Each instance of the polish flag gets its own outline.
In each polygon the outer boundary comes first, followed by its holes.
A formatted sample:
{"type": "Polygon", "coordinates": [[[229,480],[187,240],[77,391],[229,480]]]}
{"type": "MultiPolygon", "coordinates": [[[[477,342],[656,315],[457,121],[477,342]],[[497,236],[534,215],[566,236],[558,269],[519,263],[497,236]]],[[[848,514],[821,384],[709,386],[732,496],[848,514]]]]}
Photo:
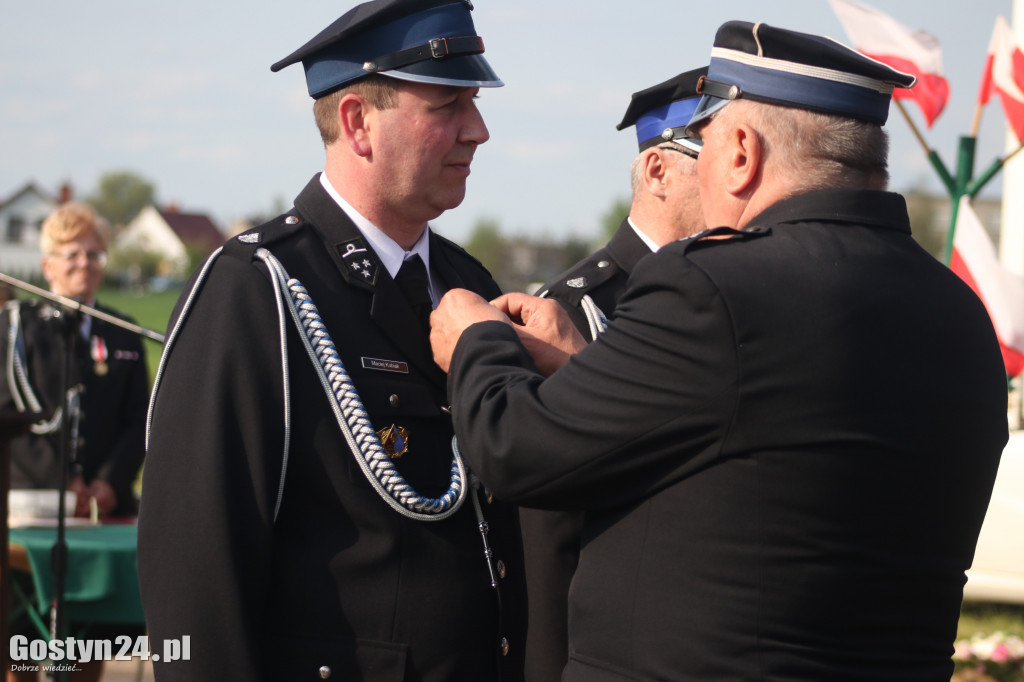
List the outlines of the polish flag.
{"type": "Polygon", "coordinates": [[[998,16],[988,52],[979,95],[979,105],[986,105],[994,92],[999,94],[1007,121],[1019,142],[1024,142],[1024,53],[1014,37],[1007,21],[1003,16],[998,16]]]}
{"type": "Polygon", "coordinates": [[[999,340],[1008,376],[1018,376],[1024,369],[1024,277],[1010,272],[999,262],[995,248],[966,197],[961,197],[958,210],[950,268],[967,283],[985,304],[999,340]]]}
{"type": "Polygon", "coordinates": [[[941,59],[941,49],[936,39],[926,31],[909,29],[891,17],[870,6],[850,0],[829,0],[854,47],[863,54],[898,70],[916,76],[918,82],[910,89],[896,88],[892,94],[895,99],[913,99],[922,111],[929,129],[941,113],[949,97],[949,85],[943,74],[941,59]]]}

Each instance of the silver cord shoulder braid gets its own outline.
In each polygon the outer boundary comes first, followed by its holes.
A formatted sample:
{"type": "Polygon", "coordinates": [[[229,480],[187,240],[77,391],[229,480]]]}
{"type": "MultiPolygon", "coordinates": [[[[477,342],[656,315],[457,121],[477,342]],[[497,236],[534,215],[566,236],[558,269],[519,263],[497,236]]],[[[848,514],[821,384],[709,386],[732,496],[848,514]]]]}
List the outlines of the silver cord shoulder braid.
{"type": "Polygon", "coordinates": [[[607,319],[603,311],[600,309],[589,295],[584,295],[581,301],[581,307],[586,317],[589,327],[591,335],[591,340],[596,340],[598,335],[605,332],[607,328],[607,319]]]}
{"type": "MultiPolygon", "coordinates": [[[[415,491],[396,468],[383,448],[315,305],[301,282],[289,277],[280,261],[264,248],[258,248],[254,255],[266,264],[277,295],[285,400],[285,433],[284,454],[274,513],[275,521],[280,508],[287,468],[291,424],[285,314],[284,307],[288,310],[332,408],[341,431],[352,453],[367,479],[385,502],[401,514],[415,520],[428,521],[442,520],[452,515],[461,507],[469,488],[466,484],[466,470],[457,448],[453,448],[449,489],[439,498],[428,498],[415,491]]],[[[147,443],[159,382],[171,348],[218,251],[205,264],[167,341],[154,384],[147,427],[147,443]]]]}
{"type": "MultiPolygon", "coordinates": [[[[5,365],[6,380],[17,412],[41,413],[43,410],[40,402],[33,390],[28,376],[25,346],[21,328],[21,309],[19,301],[12,301],[7,304],[9,326],[8,331],[8,352],[5,365]]],[[[63,406],[57,406],[49,420],[42,420],[31,425],[31,432],[37,435],[44,435],[56,432],[61,425],[63,406]]],[[[77,389],[68,390],[68,399],[77,396],[77,389]]]]}

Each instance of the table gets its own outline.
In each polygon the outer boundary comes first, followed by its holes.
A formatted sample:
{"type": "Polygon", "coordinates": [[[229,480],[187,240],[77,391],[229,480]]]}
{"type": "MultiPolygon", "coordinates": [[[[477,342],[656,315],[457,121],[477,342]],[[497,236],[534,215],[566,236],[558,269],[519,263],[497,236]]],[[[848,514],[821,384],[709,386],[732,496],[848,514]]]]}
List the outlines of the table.
{"type": "MultiPolygon", "coordinates": [[[[65,536],[68,552],[68,562],[65,591],[65,623],[145,624],[139,591],[137,568],[137,527],[133,524],[111,524],[94,526],[69,526],[65,536]]],[[[32,592],[30,605],[46,622],[54,593],[54,582],[50,564],[50,554],[56,538],[56,528],[12,528],[9,532],[10,544],[25,547],[31,571],[32,592]]]]}

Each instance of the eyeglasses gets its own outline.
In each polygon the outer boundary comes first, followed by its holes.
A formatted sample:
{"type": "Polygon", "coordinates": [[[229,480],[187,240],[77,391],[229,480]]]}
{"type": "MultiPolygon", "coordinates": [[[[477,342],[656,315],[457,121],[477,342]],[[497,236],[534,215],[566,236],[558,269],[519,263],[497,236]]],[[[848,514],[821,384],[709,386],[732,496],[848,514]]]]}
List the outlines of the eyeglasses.
{"type": "Polygon", "coordinates": [[[65,251],[54,251],[49,253],[49,256],[62,260],[69,263],[79,261],[82,257],[91,264],[95,264],[102,267],[106,265],[107,261],[107,252],[100,250],[89,250],[85,251],[77,249],[65,251]]]}

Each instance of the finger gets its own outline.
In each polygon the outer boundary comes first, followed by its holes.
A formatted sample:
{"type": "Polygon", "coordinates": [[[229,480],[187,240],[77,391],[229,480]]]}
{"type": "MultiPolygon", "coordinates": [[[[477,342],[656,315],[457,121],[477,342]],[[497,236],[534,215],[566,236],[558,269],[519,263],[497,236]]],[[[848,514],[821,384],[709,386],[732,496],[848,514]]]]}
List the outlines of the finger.
{"type": "Polygon", "coordinates": [[[525,323],[529,308],[532,306],[534,301],[539,300],[532,296],[518,292],[514,292],[505,295],[500,298],[505,299],[504,304],[506,313],[511,319],[520,323],[525,323]]]}
{"type": "Polygon", "coordinates": [[[512,294],[504,294],[490,301],[491,305],[510,317],[513,316],[509,307],[509,300],[512,294]]]}

